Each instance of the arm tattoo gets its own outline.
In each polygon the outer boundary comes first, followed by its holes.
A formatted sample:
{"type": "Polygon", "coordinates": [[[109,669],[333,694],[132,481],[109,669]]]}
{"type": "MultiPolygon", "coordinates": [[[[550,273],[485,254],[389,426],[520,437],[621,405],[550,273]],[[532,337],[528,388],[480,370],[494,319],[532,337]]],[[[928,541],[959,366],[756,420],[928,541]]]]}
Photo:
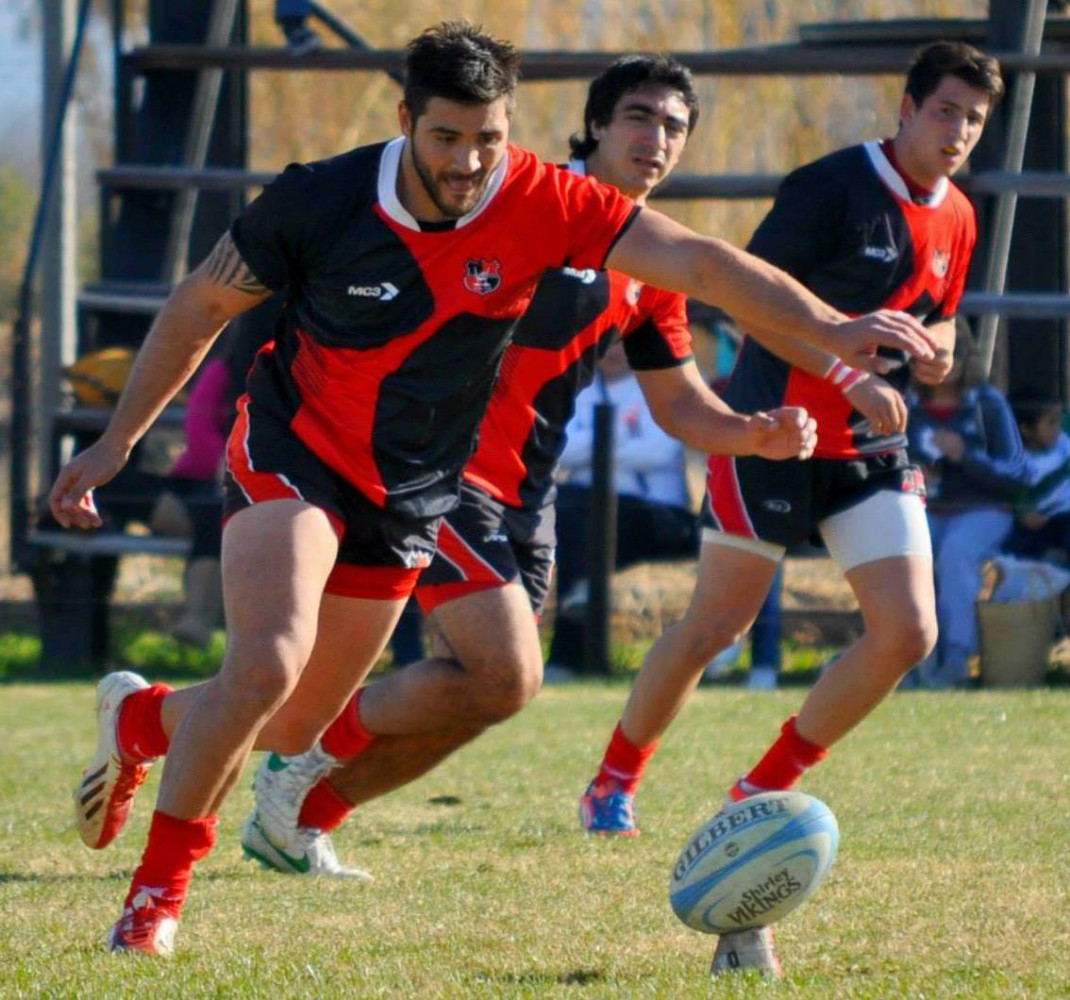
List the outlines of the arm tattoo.
{"type": "Polygon", "coordinates": [[[206,260],[204,265],[207,275],[214,284],[231,288],[250,295],[262,295],[269,291],[244,262],[229,233],[225,233],[217,243],[206,260]]]}

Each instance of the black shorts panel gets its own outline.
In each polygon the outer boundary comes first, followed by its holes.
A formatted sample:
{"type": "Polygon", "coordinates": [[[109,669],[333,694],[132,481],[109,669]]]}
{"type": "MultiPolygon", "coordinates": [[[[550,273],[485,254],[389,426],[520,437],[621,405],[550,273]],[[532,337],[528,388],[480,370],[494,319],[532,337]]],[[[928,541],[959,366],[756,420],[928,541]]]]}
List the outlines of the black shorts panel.
{"type": "Polygon", "coordinates": [[[922,474],[902,450],[856,459],[823,459],[772,461],[752,456],[738,457],[715,455],[709,459],[707,489],[700,523],[706,527],[791,548],[806,543],[821,545],[817,526],[828,517],[851,508],[881,490],[924,494],[922,474]]]}
{"type": "Polygon", "coordinates": [[[507,506],[466,481],[462,486],[460,506],[445,518],[439,533],[438,548],[431,565],[420,575],[416,595],[425,611],[429,611],[445,601],[519,580],[529,596],[535,615],[541,615],[549,590],[554,562],[555,531],[553,505],[536,510],[507,506]]]}
{"type": "Polygon", "coordinates": [[[378,570],[420,570],[431,563],[440,518],[420,520],[402,517],[375,505],[362,493],[330,469],[283,424],[241,400],[239,414],[228,442],[227,467],[224,482],[224,518],[256,503],[285,498],[301,499],[325,511],[341,538],[336,567],[362,567],[378,570]]]}

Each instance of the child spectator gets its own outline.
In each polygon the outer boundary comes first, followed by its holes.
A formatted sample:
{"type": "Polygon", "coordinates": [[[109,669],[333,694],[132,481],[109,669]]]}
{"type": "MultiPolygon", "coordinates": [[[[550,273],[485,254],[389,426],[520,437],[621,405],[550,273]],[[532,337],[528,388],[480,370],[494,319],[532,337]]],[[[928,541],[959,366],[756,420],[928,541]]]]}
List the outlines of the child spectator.
{"type": "Polygon", "coordinates": [[[1062,429],[1062,405],[1057,400],[1031,399],[1013,403],[1013,409],[1024,446],[1029,489],[1016,506],[1016,524],[1006,547],[1008,552],[1017,556],[1032,558],[1050,558],[1053,549],[1058,551],[1054,561],[1066,563],[1070,554],[1070,437],[1062,429]]]}

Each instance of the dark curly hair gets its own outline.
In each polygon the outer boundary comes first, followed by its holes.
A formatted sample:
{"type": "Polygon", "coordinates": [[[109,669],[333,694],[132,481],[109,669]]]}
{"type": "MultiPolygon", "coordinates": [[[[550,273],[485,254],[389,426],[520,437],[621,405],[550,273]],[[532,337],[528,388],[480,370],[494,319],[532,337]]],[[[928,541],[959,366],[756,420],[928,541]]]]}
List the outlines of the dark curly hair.
{"type": "Polygon", "coordinates": [[[511,43],[496,39],[482,31],[481,27],[461,20],[443,22],[422,32],[408,44],[405,68],[404,102],[415,120],[421,115],[432,97],[438,97],[459,103],[473,105],[488,104],[504,96],[511,114],[514,105],[519,72],[520,54],[511,43]]]}
{"type": "Polygon", "coordinates": [[[693,77],[689,69],[664,53],[622,56],[591,82],[584,114],[584,132],[575,134],[569,140],[572,156],[584,160],[598,147],[598,140],[593,136],[592,128],[608,126],[622,96],[652,84],[670,87],[680,93],[689,111],[688,134],[692,132],[698,120],[699,108],[693,77]]]}

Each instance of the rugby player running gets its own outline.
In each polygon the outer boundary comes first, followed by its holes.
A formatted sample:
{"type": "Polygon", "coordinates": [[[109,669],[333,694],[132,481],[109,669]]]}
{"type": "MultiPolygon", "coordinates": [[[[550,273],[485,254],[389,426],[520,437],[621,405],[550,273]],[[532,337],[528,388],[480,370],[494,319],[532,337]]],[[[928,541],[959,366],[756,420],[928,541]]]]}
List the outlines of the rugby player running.
{"type": "MultiPolygon", "coordinates": [[[[851,320],[784,273],[720,240],[701,236],[601,183],[545,163],[508,141],[520,59],[515,48],[461,21],[427,29],[409,44],[399,138],[286,170],[242,213],[205,261],[173,290],[148,334],[104,435],[61,470],[49,496],[52,513],[64,527],[99,528],[91,490],[115,476],[142,435],[195,370],[224,324],[285,286],[288,302],[276,342],[258,356],[229,443],[222,560],[229,643],[219,675],[194,689],[172,693],[112,674],[97,687],[98,752],[75,796],[80,832],[90,846],[106,846],[125,822],[133,793],[154,757],[167,755],[147,845],[107,944],[111,950],[169,954],[196,863],[215,845],[218,810],[255,746],[292,754],[308,750],[345,708],[381,652],[422,569],[430,563],[441,518],[457,505],[461,478],[505,348],[545,269],[610,267],[649,283],[715,303],[746,324],[800,337],[850,362],[870,365],[880,344],[932,358],[935,342],[916,320],[886,311],[851,320]],[[119,708],[138,689],[151,692],[121,714],[119,708]]],[[[755,418],[725,413],[721,451],[747,451],[755,418]]],[[[807,428],[781,428],[805,450],[807,428]]]]}

